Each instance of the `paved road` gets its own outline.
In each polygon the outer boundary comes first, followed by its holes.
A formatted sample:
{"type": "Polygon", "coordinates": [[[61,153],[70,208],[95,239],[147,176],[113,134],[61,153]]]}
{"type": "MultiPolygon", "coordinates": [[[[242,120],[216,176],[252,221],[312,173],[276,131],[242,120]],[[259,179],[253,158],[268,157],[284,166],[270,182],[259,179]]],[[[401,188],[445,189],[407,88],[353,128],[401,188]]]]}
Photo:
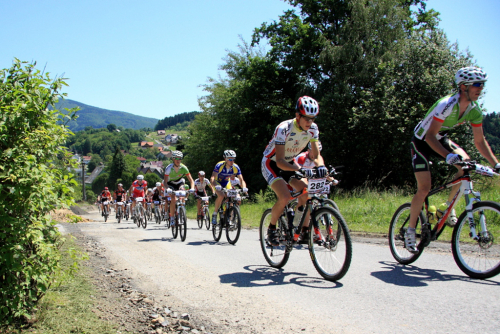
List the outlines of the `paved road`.
{"type": "Polygon", "coordinates": [[[187,241],[173,240],[170,231],[163,225],[150,224],[147,229],[138,228],[131,222],[116,223],[113,218],[105,224],[96,212],[83,217],[100,220],[96,222],[77,224],[82,232],[97,239],[105,245],[116,266],[130,270],[144,286],[159,295],[177,299],[189,307],[194,315],[199,314],[216,324],[227,326],[227,332],[250,333],[292,332],[313,333],[471,333],[498,333],[500,329],[500,277],[482,281],[469,279],[456,265],[450,252],[425,252],[414,265],[402,266],[395,262],[383,240],[376,242],[354,242],[351,269],[342,280],[336,283],[326,281],[315,271],[306,247],[294,250],[288,263],[282,271],[268,266],[261,252],[256,230],[244,230],[236,246],[227,244],[224,233],[220,243],[214,243],[211,232],[198,229],[195,220],[188,220],[187,241]]]}

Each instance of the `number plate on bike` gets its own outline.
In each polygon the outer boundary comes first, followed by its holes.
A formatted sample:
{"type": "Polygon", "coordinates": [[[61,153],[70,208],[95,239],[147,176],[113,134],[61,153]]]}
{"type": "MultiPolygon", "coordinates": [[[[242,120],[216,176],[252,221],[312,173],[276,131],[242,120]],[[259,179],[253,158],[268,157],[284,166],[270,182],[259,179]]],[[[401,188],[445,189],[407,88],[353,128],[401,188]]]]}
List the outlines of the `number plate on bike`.
{"type": "Polygon", "coordinates": [[[230,190],[228,190],[227,195],[232,198],[237,197],[238,193],[236,190],[232,189],[230,190]]]}
{"type": "Polygon", "coordinates": [[[320,179],[309,179],[308,184],[308,193],[313,194],[322,192],[325,186],[326,182],[326,178],[322,178],[320,179]]]}

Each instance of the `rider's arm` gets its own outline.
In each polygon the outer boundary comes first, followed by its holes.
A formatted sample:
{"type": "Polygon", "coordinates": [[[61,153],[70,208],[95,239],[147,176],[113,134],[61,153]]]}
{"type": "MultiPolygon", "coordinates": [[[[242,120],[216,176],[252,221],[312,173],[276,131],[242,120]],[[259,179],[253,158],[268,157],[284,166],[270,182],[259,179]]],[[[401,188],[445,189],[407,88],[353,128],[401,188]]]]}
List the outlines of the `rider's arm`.
{"type": "Polygon", "coordinates": [[[186,177],[187,177],[189,181],[191,186],[190,185],[190,189],[194,190],[195,188],[195,184],[193,179],[191,175],[192,174],[187,174],[186,177]]]}
{"type": "Polygon", "coordinates": [[[318,141],[311,141],[311,153],[309,156],[310,159],[314,162],[315,166],[324,166],[324,162],[323,158],[320,153],[319,148],[318,141]]]}
{"type": "Polygon", "coordinates": [[[290,171],[297,171],[300,169],[297,164],[292,164],[288,163],[285,159],[285,145],[275,145],[275,151],[276,163],[278,167],[279,168],[283,170],[290,171]]]}
{"type": "Polygon", "coordinates": [[[216,172],[212,172],[211,178],[210,179],[210,183],[211,183],[214,188],[216,185],[215,181],[218,175],[218,173],[216,172]]]}
{"type": "Polygon", "coordinates": [[[237,176],[240,182],[242,188],[246,188],[246,183],[243,178],[242,174],[241,174],[237,175],[237,176]]]}
{"type": "Polygon", "coordinates": [[[483,130],[482,126],[472,126],[472,130],[474,138],[474,143],[476,147],[482,156],[486,159],[487,159],[491,166],[495,166],[498,162],[497,158],[496,158],[484,136],[483,130]]]}
{"type": "Polygon", "coordinates": [[[435,119],[434,118],[431,122],[429,129],[427,131],[425,136],[425,140],[430,147],[437,153],[443,157],[446,158],[449,153],[443,146],[436,137],[442,126],[442,122],[439,121],[435,119]]]}

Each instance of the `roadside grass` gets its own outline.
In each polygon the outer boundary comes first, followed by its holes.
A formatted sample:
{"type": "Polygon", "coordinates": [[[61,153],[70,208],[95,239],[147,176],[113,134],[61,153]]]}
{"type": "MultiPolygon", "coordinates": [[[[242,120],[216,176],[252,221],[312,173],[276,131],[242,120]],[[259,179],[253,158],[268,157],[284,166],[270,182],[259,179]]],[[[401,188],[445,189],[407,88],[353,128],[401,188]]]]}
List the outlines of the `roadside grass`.
{"type": "MultiPolygon", "coordinates": [[[[376,235],[383,237],[387,236],[391,220],[394,213],[399,206],[407,202],[411,202],[414,193],[409,194],[401,189],[394,189],[383,191],[379,191],[368,188],[360,188],[349,192],[340,190],[334,196],[330,196],[337,204],[351,231],[357,233],[364,233],[376,235]]],[[[258,228],[260,224],[260,220],[263,213],[266,209],[271,208],[274,203],[270,202],[254,202],[244,201],[241,206],[242,224],[244,228],[258,228]]],[[[500,202],[500,181],[491,179],[481,178],[474,183],[475,191],[480,191],[482,200],[487,200],[500,202]]],[[[446,202],[449,191],[445,190],[431,197],[430,204],[438,207],[441,203],[446,202]]],[[[196,219],[196,208],[195,201],[189,200],[187,208],[188,217],[192,219],[196,219]]],[[[441,241],[450,241],[453,229],[449,228],[445,228],[439,239],[441,241]]],[[[465,201],[461,198],[455,208],[458,217],[465,210],[465,201]]],[[[214,208],[213,203],[213,199],[211,199],[210,208],[212,214],[214,208]]]]}
{"type": "MultiPolygon", "coordinates": [[[[73,333],[88,333],[117,334],[117,327],[115,324],[102,320],[93,311],[93,296],[97,296],[98,294],[87,277],[88,268],[81,264],[74,275],[63,280],[59,286],[54,286],[49,289],[46,294],[41,300],[37,311],[29,322],[33,324],[29,328],[13,330],[6,333],[37,333],[50,334],[73,333]]],[[[62,266],[66,269],[73,265],[75,259],[70,255],[72,250],[81,251],[69,235],[61,250],[62,254],[61,261],[62,266]]]]}

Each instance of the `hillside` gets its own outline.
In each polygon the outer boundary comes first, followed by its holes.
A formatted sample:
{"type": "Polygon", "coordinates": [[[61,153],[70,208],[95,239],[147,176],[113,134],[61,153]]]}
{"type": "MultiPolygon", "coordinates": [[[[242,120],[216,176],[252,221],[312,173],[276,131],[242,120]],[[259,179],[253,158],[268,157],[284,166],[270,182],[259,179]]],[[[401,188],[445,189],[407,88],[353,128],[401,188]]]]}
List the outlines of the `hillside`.
{"type": "Polygon", "coordinates": [[[77,112],[78,120],[69,122],[69,128],[74,132],[84,130],[86,126],[91,126],[94,128],[101,128],[105,127],[109,124],[114,124],[119,127],[120,126],[137,130],[143,128],[149,128],[153,129],[157,123],[158,119],[139,116],[126,112],[109,110],[87,105],[83,103],[68,99],[65,99],[58,102],[55,107],[59,110],[64,110],[64,108],[73,108],[77,106],[81,109],[77,112]]]}

